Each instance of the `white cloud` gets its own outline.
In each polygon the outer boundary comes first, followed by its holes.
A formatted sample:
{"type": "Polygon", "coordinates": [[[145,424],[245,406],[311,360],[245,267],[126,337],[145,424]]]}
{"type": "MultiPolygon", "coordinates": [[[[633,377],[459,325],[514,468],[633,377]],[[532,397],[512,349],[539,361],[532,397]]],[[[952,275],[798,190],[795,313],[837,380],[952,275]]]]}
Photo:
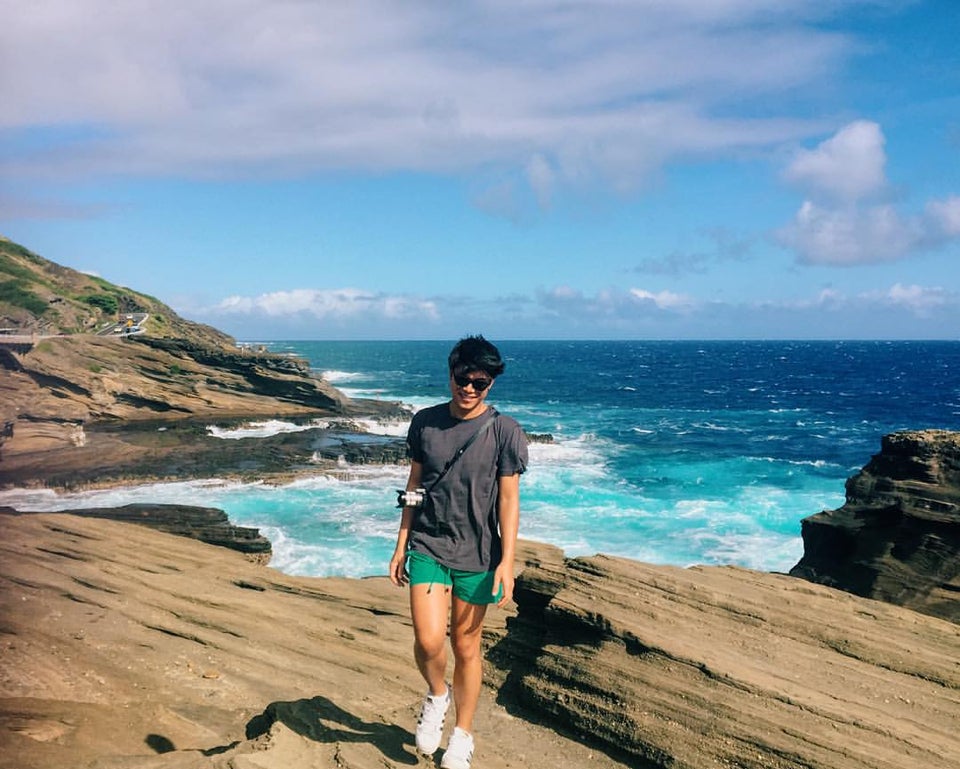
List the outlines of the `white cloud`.
{"type": "Polygon", "coordinates": [[[813,150],[801,150],[784,173],[787,179],[809,189],[816,198],[836,198],[842,201],[855,201],[874,196],[884,191],[887,184],[885,173],[886,155],[884,148],[885,140],[879,125],[868,121],[856,121],[843,127],[833,136],[819,145],[813,150]]]}
{"type": "Polygon", "coordinates": [[[849,294],[833,288],[824,288],[815,297],[779,302],[763,302],[758,305],[770,309],[793,311],[830,311],[834,313],[853,313],[858,316],[879,318],[881,314],[888,315],[892,311],[901,311],[918,318],[929,318],[934,311],[958,307],[960,296],[956,291],[951,292],[940,286],[923,286],[915,284],[906,285],[898,282],[885,289],[878,289],[849,294]]]}
{"type": "Polygon", "coordinates": [[[374,332],[387,339],[448,338],[477,331],[471,322],[464,326],[464,317],[481,318],[483,332],[491,338],[695,338],[797,338],[798,327],[810,338],[949,338],[955,326],[947,321],[960,313],[960,292],[942,287],[899,282],[885,288],[851,291],[831,286],[792,299],[739,301],[706,301],[673,292],[610,288],[589,294],[565,284],[544,289],[533,296],[515,295],[489,299],[450,295],[427,298],[412,296],[386,296],[355,290],[277,292],[256,297],[230,297],[213,310],[190,313],[201,320],[226,322],[231,334],[241,330],[240,338],[367,338],[374,332]]]}
{"type": "Polygon", "coordinates": [[[685,309],[693,306],[695,303],[691,297],[664,290],[656,293],[641,289],[633,288],[629,292],[632,297],[641,302],[652,302],[658,309],[667,310],[685,309]]]}
{"type": "Polygon", "coordinates": [[[905,285],[897,283],[884,293],[865,295],[870,299],[875,299],[882,303],[901,307],[908,310],[917,315],[926,316],[930,311],[947,305],[950,301],[950,297],[947,291],[940,287],[924,287],[917,285],[905,285]]]}
{"type": "Polygon", "coordinates": [[[388,320],[419,318],[432,320],[437,318],[437,305],[430,300],[400,296],[390,296],[353,289],[320,290],[312,289],[295,289],[264,294],[255,297],[231,296],[219,302],[212,312],[216,314],[235,314],[263,316],[269,318],[280,318],[301,315],[308,315],[318,319],[348,320],[357,316],[373,316],[388,320]]]}
{"type": "Polygon", "coordinates": [[[934,233],[938,232],[945,238],[960,237],[960,196],[953,196],[945,200],[939,201],[930,201],[927,205],[926,210],[927,218],[934,233]]]}
{"type": "Polygon", "coordinates": [[[160,11],[152,0],[30,0],[0,0],[5,42],[0,49],[0,127],[23,139],[26,151],[8,153],[0,164],[0,175],[21,178],[66,174],[123,173],[217,177],[236,175],[288,175],[343,168],[453,172],[500,167],[523,173],[542,203],[558,183],[604,180],[622,188],[635,187],[669,158],[775,145],[807,136],[814,126],[787,113],[729,119],[730,104],[815,83],[855,50],[851,40],[810,23],[835,13],[835,4],[741,0],[719,4],[698,2],[590,3],[421,2],[279,3],[272,0],[206,0],[202,3],[170,2],[160,11]]]}
{"type": "Polygon", "coordinates": [[[844,127],[814,150],[801,152],[785,172],[786,178],[801,185],[810,193],[791,222],[776,233],[777,239],[795,252],[801,264],[851,266],[896,261],[938,247],[960,236],[960,197],[928,202],[923,215],[902,213],[891,203],[876,200],[889,187],[885,172],[886,156],[882,131],[877,123],[858,121],[844,127]]]}
{"type": "Polygon", "coordinates": [[[529,184],[536,195],[541,208],[549,208],[551,202],[556,175],[550,164],[543,155],[538,153],[531,158],[527,165],[526,172],[529,184]]]}
{"type": "Polygon", "coordinates": [[[802,263],[844,266],[893,261],[911,254],[914,248],[923,241],[923,227],[917,218],[903,219],[891,205],[880,205],[861,207],[850,205],[835,209],[824,208],[810,201],[805,201],[791,224],[781,230],[779,234],[780,240],[795,251],[802,263]]]}
{"type": "Polygon", "coordinates": [[[695,298],[668,291],[653,292],[637,288],[625,290],[613,288],[601,290],[591,296],[568,286],[560,286],[538,294],[538,304],[545,311],[570,317],[628,321],[641,317],[656,315],[683,313],[697,306],[695,298]]]}

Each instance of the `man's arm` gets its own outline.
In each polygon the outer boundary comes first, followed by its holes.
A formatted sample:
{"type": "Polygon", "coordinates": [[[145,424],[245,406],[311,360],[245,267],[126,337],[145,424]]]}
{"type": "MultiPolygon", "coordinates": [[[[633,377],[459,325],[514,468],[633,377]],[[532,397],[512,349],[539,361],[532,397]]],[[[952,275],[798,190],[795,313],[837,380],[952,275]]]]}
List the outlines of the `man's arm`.
{"type": "MultiPolygon", "coordinates": [[[[389,575],[392,582],[398,586],[403,586],[407,581],[405,565],[407,545],[412,524],[414,511],[412,507],[403,507],[395,550],[390,562],[389,575]]],[[[419,488],[422,474],[422,464],[412,461],[405,490],[410,491],[419,488]]]]}
{"type": "Polygon", "coordinates": [[[494,573],[493,595],[497,593],[502,585],[503,595],[497,606],[503,606],[512,599],[514,586],[514,566],[519,526],[519,487],[520,473],[508,476],[501,476],[498,480],[498,507],[499,525],[502,548],[502,558],[494,573]]]}

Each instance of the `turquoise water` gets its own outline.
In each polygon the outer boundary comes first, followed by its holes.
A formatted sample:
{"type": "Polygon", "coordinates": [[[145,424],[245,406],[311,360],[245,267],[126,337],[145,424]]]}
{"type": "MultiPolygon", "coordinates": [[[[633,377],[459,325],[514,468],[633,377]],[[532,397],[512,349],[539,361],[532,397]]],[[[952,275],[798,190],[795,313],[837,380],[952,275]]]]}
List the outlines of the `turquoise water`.
{"type": "MultiPolygon", "coordinates": [[[[656,563],[730,563],[763,570],[787,571],[801,556],[800,519],[844,503],[844,482],[879,450],[882,435],[901,429],[960,429],[960,342],[569,342],[513,341],[498,343],[508,365],[488,400],[518,419],[528,432],[552,434],[554,443],[531,445],[531,467],[522,480],[522,536],[559,545],[569,556],[605,552],[656,563]]],[[[201,504],[224,508],[235,523],[259,527],[274,543],[273,567],[295,574],[361,576],[385,573],[398,522],[394,490],[405,482],[405,466],[346,468],[335,477],[317,475],[280,488],[209,481],[134,487],[71,495],[18,491],[0,493],[0,502],[24,509],[48,509],[145,501],[201,504]]],[[[349,395],[402,401],[414,409],[447,399],[446,356],[450,342],[268,342],[270,349],[297,354],[349,395]]],[[[292,426],[276,422],[221,436],[223,440],[247,440],[292,426]]],[[[406,424],[370,425],[378,433],[402,436],[406,424]]]]}

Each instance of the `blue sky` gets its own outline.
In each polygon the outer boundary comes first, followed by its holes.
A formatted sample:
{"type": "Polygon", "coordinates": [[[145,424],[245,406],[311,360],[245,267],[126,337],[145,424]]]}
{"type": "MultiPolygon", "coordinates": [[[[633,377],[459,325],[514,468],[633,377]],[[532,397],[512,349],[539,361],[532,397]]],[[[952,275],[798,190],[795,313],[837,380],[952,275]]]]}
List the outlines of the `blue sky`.
{"type": "Polygon", "coordinates": [[[477,331],[493,339],[959,338],[960,328],[960,3],[950,0],[660,0],[421,2],[269,0],[0,0],[5,35],[0,58],[0,233],[55,261],[158,297],[183,315],[245,339],[449,339],[477,331]]]}

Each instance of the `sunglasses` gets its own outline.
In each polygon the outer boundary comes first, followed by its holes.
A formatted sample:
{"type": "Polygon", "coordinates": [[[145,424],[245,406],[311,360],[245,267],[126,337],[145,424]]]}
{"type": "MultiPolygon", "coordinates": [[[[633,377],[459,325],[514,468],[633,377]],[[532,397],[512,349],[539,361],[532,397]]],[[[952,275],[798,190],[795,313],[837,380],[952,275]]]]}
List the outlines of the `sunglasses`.
{"type": "Polygon", "coordinates": [[[454,375],[453,378],[456,384],[460,387],[465,388],[470,385],[472,385],[475,392],[482,392],[488,388],[492,383],[493,379],[481,378],[472,379],[465,375],[454,375]]]}

